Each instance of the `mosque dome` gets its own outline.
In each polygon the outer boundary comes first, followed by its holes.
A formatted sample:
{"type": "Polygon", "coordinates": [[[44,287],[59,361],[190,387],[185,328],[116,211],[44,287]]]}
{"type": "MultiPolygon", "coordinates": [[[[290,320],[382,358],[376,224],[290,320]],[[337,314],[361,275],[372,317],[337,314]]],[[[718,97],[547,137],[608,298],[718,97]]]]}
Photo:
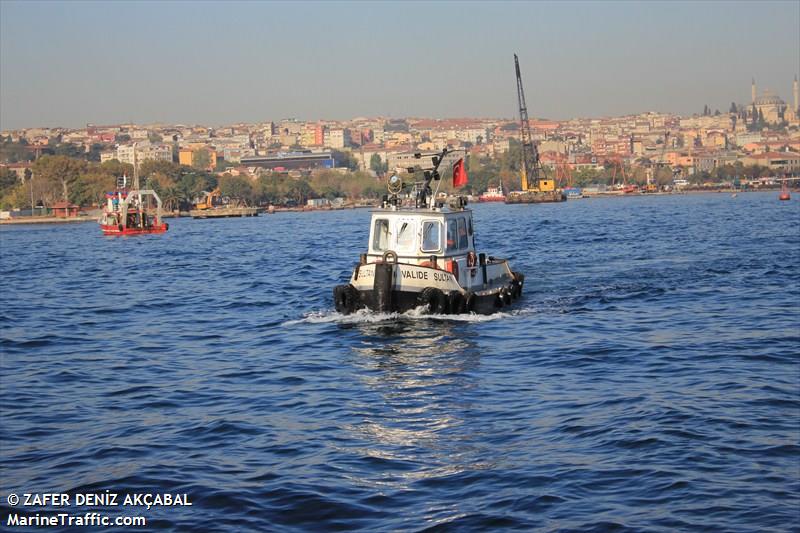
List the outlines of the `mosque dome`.
{"type": "Polygon", "coordinates": [[[764,106],[771,105],[782,106],[786,104],[781,98],[774,94],[767,91],[765,91],[763,95],[756,98],[754,102],[756,106],[764,106]]]}

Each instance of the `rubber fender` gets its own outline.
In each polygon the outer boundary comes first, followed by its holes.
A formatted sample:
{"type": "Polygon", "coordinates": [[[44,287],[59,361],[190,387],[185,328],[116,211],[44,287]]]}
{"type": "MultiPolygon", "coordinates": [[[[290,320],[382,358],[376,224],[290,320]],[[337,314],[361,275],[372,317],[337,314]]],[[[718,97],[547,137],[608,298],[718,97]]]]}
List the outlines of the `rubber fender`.
{"type": "Polygon", "coordinates": [[[494,304],[495,308],[502,308],[504,305],[503,297],[501,292],[498,292],[495,297],[494,304]]]}
{"type": "Polygon", "coordinates": [[[333,291],[335,307],[338,313],[349,314],[355,311],[361,307],[360,297],[357,289],[350,284],[336,286],[333,291]]]}
{"type": "Polygon", "coordinates": [[[512,302],[512,296],[511,289],[507,287],[501,290],[501,297],[505,306],[510,305],[512,302]]]}
{"type": "Polygon", "coordinates": [[[427,305],[431,314],[444,314],[447,310],[447,305],[448,303],[447,298],[443,292],[437,288],[433,287],[426,287],[421,293],[417,301],[419,305],[427,305]]]}
{"type": "Polygon", "coordinates": [[[465,312],[470,313],[474,312],[476,303],[476,295],[472,292],[467,292],[465,298],[465,312]]]}
{"type": "Polygon", "coordinates": [[[522,288],[521,284],[516,280],[515,279],[512,283],[511,294],[512,299],[516,299],[520,297],[521,296],[522,288]]]}
{"type": "Polygon", "coordinates": [[[391,262],[375,263],[375,268],[373,284],[373,292],[377,311],[382,312],[390,312],[392,308],[392,292],[394,280],[394,266],[391,262]]]}
{"type": "Polygon", "coordinates": [[[449,301],[449,312],[452,314],[463,314],[466,309],[466,302],[464,297],[462,293],[458,291],[452,291],[448,297],[449,301]]]}

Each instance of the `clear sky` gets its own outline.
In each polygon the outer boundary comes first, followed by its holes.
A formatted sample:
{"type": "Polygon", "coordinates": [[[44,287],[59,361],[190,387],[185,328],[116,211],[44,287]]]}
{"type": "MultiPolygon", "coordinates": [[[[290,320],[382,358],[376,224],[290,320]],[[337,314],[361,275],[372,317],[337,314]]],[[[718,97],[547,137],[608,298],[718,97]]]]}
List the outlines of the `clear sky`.
{"type": "Polygon", "coordinates": [[[800,69],[800,4],[799,0],[730,2],[464,2],[289,2],[23,1],[0,0],[0,129],[45,126],[81,127],[87,123],[160,122],[216,125],[296,117],[302,119],[341,119],[359,116],[515,117],[517,109],[512,53],[519,53],[530,116],[562,119],[580,116],[612,116],[651,110],[687,114],[702,111],[704,104],[726,111],[732,102],[750,102],[750,77],[755,77],[760,90],[768,87],[791,102],[791,81],[800,69]]]}

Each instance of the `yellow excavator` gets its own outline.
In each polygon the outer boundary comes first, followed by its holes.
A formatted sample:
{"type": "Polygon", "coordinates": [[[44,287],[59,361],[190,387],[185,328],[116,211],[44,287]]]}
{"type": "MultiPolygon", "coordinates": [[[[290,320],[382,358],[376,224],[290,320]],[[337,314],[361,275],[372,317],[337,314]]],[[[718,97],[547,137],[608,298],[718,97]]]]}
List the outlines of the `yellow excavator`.
{"type": "Polygon", "coordinates": [[[215,207],[221,203],[221,192],[218,187],[210,192],[204,191],[204,199],[196,204],[195,205],[195,210],[202,210],[211,209],[215,207]]]}

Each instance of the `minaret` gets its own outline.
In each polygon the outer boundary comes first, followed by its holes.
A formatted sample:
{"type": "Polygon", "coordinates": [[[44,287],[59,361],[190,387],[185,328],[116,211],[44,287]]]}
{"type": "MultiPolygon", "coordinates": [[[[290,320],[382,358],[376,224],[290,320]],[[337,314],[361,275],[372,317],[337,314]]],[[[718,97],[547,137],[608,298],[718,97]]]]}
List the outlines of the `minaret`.
{"type": "Polygon", "coordinates": [[[751,103],[754,104],[756,99],[756,86],[754,78],[752,78],[751,85],[751,103]]]}
{"type": "Polygon", "coordinates": [[[793,83],[793,99],[795,116],[800,116],[800,91],[798,88],[798,79],[796,74],[793,83]]]}

